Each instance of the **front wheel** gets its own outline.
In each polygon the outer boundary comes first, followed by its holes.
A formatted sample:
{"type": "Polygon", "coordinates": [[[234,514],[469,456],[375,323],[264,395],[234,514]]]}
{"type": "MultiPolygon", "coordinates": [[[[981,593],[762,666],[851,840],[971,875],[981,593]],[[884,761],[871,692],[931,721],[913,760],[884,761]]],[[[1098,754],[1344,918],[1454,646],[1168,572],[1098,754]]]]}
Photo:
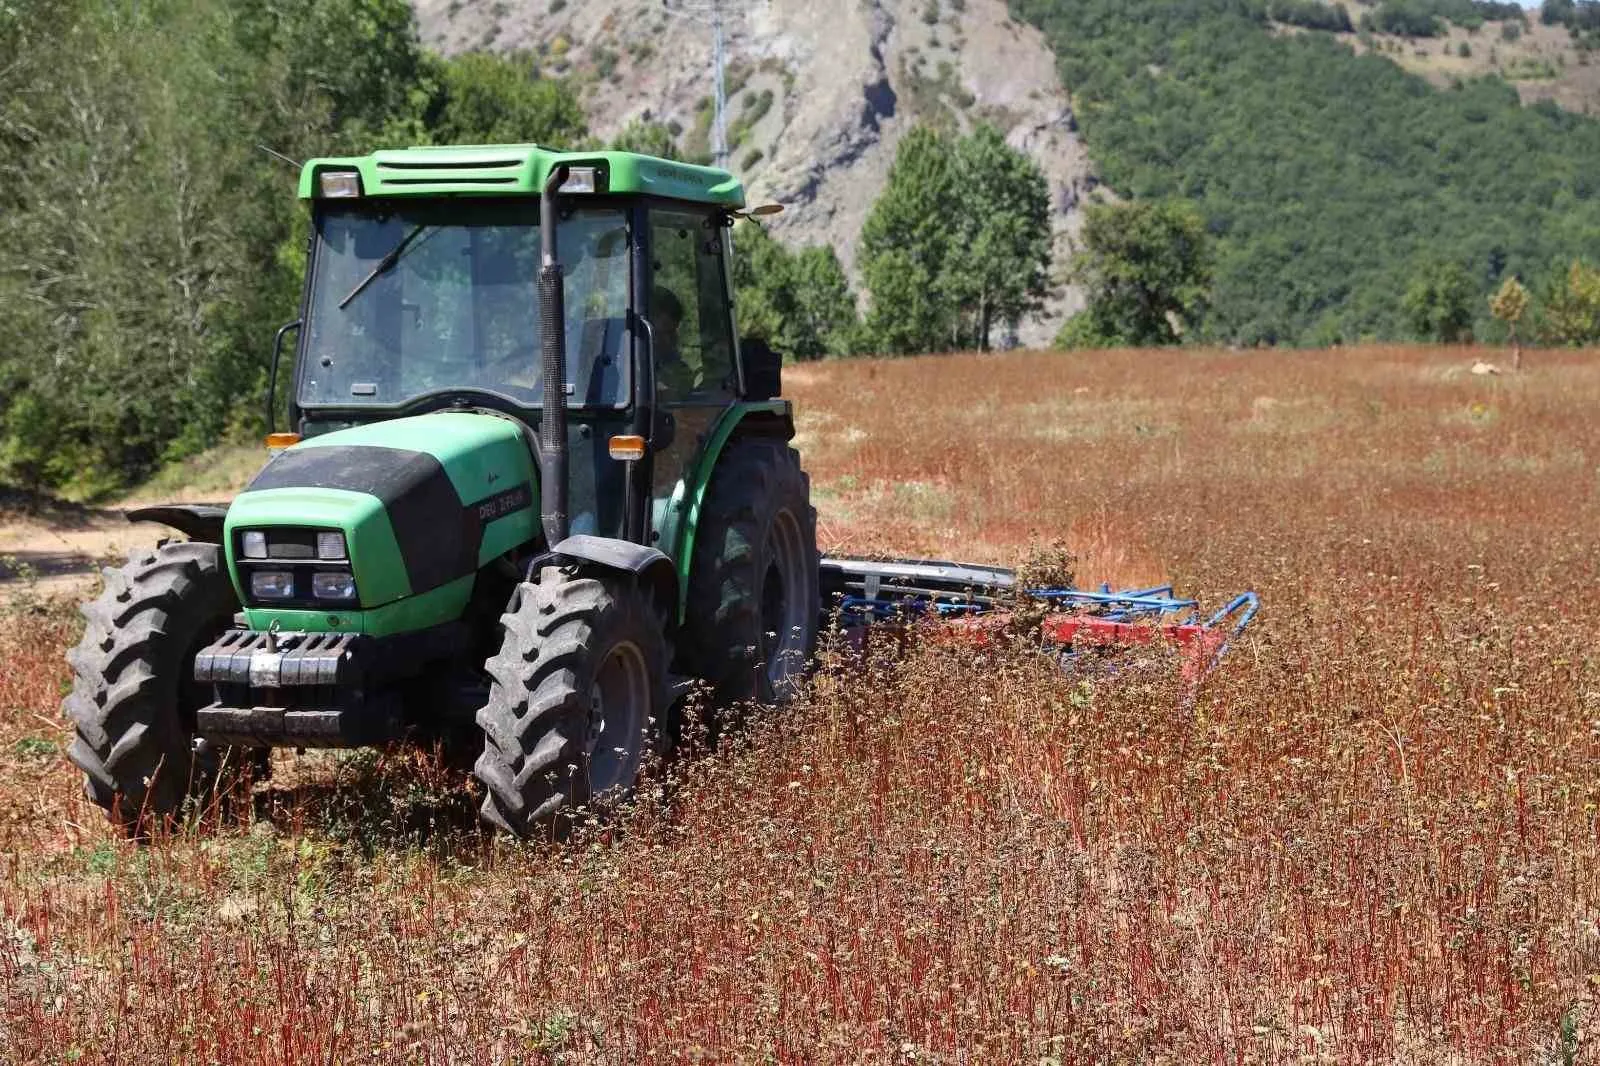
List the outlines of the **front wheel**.
{"type": "Polygon", "coordinates": [[[627,799],[649,755],[659,752],[664,735],[666,642],[661,620],[641,589],[621,577],[594,578],[554,566],[541,569],[536,581],[520,585],[502,622],[502,649],[485,665],[492,681],[488,701],[476,717],[484,735],[484,749],[473,770],[487,792],[480,812],[488,823],[520,836],[564,827],[578,807],[627,799]]]}
{"type": "Polygon", "coordinates": [[[83,608],[87,623],[81,643],[67,656],[74,670],[74,686],[62,705],[76,732],[67,755],[86,774],[86,793],[119,827],[136,834],[179,814],[186,799],[203,797],[212,788],[223,763],[241,754],[195,744],[196,711],[209,700],[210,689],[192,680],[195,653],[227,628],[238,605],[217,545],[182,542],[135,554],[123,568],[105,571],[104,593],[83,608]]]}

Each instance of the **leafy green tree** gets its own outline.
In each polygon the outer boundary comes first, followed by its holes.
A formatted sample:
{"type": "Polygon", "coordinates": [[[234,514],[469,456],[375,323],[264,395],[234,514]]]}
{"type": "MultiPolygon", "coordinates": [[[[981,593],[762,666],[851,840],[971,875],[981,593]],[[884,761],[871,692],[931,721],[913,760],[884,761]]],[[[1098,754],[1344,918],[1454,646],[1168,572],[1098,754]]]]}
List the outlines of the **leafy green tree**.
{"type": "Polygon", "coordinates": [[[855,298],[843,268],[831,245],[808,245],[796,251],[793,258],[793,286],[795,294],[796,317],[801,333],[793,350],[797,358],[814,353],[813,357],[854,354],[858,347],[859,321],[855,298]]]}
{"type": "Polygon", "coordinates": [[[442,60],[439,91],[429,103],[423,119],[436,144],[538,143],[560,147],[579,144],[589,135],[584,115],[576,96],[565,82],[541,78],[536,61],[527,55],[504,57],[486,53],[472,52],[442,60]]]}
{"type": "Polygon", "coordinates": [[[953,244],[944,261],[943,291],[961,307],[955,344],[990,350],[992,326],[999,321],[1014,329],[1024,315],[1039,310],[1048,288],[1052,238],[1048,186],[1041,169],[1025,154],[1009,146],[997,129],[985,123],[956,143],[954,165],[957,190],[955,214],[950,218],[953,244]]]}
{"type": "Polygon", "coordinates": [[[932,129],[917,125],[902,138],[885,187],[865,221],[860,246],[861,276],[871,298],[865,325],[868,346],[887,354],[907,354],[944,349],[955,335],[955,309],[943,289],[952,248],[952,222],[959,202],[951,140],[932,129]]]}
{"type": "Polygon", "coordinates": [[[636,119],[628,124],[612,141],[610,148],[619,151],[635,152],[673,160],[682,160],[682,154],[675,139],[665,124],[636,119]]]}
{"type": "Polygon", "coordinates": [[[1519,326],[1529,307],[1530,299],[1528,291],[1515,276],[1508,277],[1490,300],[1490,309],[1493,316],[1506,325],[1510,341],[1513,347],[1513,369],[1521,369],[1521,352],[1519,336],[1519,326]]]}
{"type": "Polygon", "coordinates": [[[815,359],[828,355],[845,355],[854,352],[859,325],[853,296],[841,266],[831,246],[810,246],[791,252],[755,223],[746,222],[734,229],[735,252],[732,275],[736,291],[736,311],[741,335],[765,339],[777,352],[797,361],[815,359]]]}
{"type": "Polygon", "coordinates": [[[1455,263],[1433,263],[1414,276],[1403,297],[1402,306],[1412,331],[1419,339],[1451,344],[1470,341],[1472,337],[1473,309],[1477,294],[1472,280],[1461,266],[1455,263]]]}
{"type": "Polygon", "coordinates": [[[1205,309],[1212,281],[1212,249],[1205,223],[1192,205],[1178,202],[1137,202],[1117,205],[1100,204],[1089,207],[1080,238],[1082,249],[1074,258],[1071,276],[1087,291],[1087,309],[1067,321],[1056,341],[1061,347],[1160,346],[1178,343],[1192,330],[1205,309]]]}
{"type": "Polygon", "coordinates": [[[1556,278],[1544,303],[1540,336],[1548,343],[1570,346],[1586,346],[1600,344],[1600,269],[1592,268],[1580,261],[1574,261],[1568,270],[1556,278]]]}

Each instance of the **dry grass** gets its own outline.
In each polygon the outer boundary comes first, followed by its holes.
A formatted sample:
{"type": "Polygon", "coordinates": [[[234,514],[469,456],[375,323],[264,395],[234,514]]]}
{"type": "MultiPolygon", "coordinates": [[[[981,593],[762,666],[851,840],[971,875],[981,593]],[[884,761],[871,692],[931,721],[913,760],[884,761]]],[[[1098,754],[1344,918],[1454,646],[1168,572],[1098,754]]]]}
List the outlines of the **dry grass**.
{"type": "Polygon", "coordinates": [[[1269,604],[1257,630],[1190,707],[1163,678],[1074,685],[1034,658],[923,648],[903,661],[823,674],[802,706],[719,754],[682,763],[676,781],[631,818],[562,849],[486,841],[470,826],[471,796],[447,773],[406,755],[292,759],[241,821],[142,850],[114,841],[75,794],[56,711],[72,624],[43,613],[0,632],[0,1061],[306,1062],[709,1061],[1221,1063],[1594,1062],[1600,950],[1600,683],[1594,627],[1600,607],[1600,365],[1591,354],[1544,354],[1518,379],[1468,376],[1473,352],[1372,349],[1302,354],[1144,353],[962,357],[807,367],[795,385],[828,545],[1008,559],[1064,530],[1084,553],[1083,578],[1139,581],[1170,574],[1212,598],[1254,584],[1269,604]]]}

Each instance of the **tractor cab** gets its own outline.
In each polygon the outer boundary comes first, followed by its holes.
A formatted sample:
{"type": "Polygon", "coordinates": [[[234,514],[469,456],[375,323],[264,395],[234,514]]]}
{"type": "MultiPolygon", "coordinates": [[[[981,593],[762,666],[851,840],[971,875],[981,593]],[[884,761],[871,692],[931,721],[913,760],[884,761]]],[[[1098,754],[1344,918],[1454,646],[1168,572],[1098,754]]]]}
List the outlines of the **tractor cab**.
{"type": "Polygon", "coordinates": [[[413,149],[348,160],[316,160],[307,165],[300,192],[313,209],[307,278],[289,411],[292,430],[305,438],[381,420],[445,410],[495,411],[539,433],[552,406],[565,425],[570,531],[659,545],[678,469],[693,458],[693,443],[741,401],[770,402],[777,393],[778,361],[762,343],[738,344],[732,311],[728,229],[743,204],[743,189],[725,172],[617,152],[567,157],[521,145],[504,149],[413,149]],[[548,228],[561,280],[559,300],[547,300],[539,287],[548,228]],[[551,347],[560,347],[561,397],[547,397],[545,361],[551,347]]]}

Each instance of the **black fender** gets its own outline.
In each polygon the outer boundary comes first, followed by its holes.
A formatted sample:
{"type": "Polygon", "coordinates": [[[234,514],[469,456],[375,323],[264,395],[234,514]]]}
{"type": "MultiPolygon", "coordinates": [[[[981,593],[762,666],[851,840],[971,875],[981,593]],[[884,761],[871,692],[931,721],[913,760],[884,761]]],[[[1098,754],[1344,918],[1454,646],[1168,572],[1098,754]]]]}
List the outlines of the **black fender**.
{"type": "Polygon", "coordinates": [[[630,575],[646,592],[665,618],[676,619],[680,593],[676,568],[668,556],[658,549],[624,540],[580,534],[570,536],[560,542],[549,552],[535,559],[529,567],[530,575],[542,565],[571,565],[588,566],[630,575]]]}
{"type": "Polygon", "coordinates": [[[227,506],[211,504],[164,504],[131,510],[125,513],[128,522],[153,522],[163,524],[177,530],[194,542],[222,544],[227,506]]]}

